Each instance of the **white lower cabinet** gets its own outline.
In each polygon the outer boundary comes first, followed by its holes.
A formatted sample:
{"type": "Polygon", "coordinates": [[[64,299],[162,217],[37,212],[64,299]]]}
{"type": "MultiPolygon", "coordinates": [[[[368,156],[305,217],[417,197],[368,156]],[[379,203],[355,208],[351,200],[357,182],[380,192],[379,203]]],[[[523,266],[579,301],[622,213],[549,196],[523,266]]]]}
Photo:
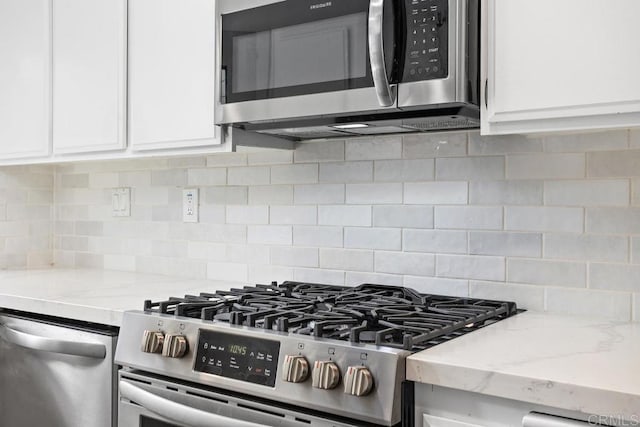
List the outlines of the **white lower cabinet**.
{"type": "Polygon", "coordinates": [[[488,135],[497,134],[569,131],[640,126],[640,47],[640,26],[635,18],[640,17],[640,2],[636,0],[483,0],[483,45],[482,84],[486,85],[482,107],[482,134],[488,135]]]}
{"type": "Polygon", "coordinates": [[[1,0],[0,5],[0,159],[15,159],[47,156],[50,151],[51,103],[51,75],[50,0],[1,0]]]}
{"type": "Polygon", "coordinates": [[[131,149],[136,151],[209,146],[219,144],[214,124],[215,2],[210,0],[129,0],[129,140],[131,149]]]}
{"type": "Polygon", "coordinates": [[[126,13],[126,0],[53,0],[53,150],[55,154],[81,153],[124,149],[126,145],[126,13]]]}

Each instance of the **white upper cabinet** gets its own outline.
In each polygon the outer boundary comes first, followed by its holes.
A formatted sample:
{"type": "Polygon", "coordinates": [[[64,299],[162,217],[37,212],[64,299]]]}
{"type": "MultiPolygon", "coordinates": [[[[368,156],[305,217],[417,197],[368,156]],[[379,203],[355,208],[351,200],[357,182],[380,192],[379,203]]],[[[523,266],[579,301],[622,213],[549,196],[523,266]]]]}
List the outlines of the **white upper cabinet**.
{"type": "Polygon", "coordinates": [[[53,0],[53,152],[63,154],[113,150],[126,148],[126,0],[53,0]]]}
{"type": "Polygon", "coordinates": [[[51,97],[50,70],[51,55],[50,40],[50,0],[1,0],[0,5],[0,159],[12,159],[47,156],[50,151],[51,97]]]}
{"type": "Polygon", "coordinates": [[[483,84],[487,83],[482,115],[482,134],[528,133],[640,126],[640,24],[640,0],[484,0],[483,11],[483,84]]]}
{"type": "Polygon", "coordinates": [[[129,0],[129,142],[132,150],[143,150],[196,147],[218,144],[214,123],[215,9],[214,0],[129,0]]]}

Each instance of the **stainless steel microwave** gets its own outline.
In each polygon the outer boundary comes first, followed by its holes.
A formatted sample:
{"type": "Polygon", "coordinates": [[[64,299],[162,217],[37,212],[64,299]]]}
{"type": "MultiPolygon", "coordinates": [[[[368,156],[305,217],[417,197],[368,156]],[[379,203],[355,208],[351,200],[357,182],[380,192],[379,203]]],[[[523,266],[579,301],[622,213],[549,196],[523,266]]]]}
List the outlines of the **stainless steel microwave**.
{"type": "Polygon", "coordinates": [[[479,0],[218,0],[218,11],[216,123],[294,140],[479,127],[479,0]]]}

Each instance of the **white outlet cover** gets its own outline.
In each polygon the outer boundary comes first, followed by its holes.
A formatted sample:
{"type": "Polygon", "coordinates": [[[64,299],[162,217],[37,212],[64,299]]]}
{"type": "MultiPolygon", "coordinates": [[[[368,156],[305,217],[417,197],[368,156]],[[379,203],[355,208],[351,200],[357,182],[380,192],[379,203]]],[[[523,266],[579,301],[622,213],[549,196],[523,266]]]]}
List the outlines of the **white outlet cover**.
{"type": "Polygon", "coordinates": [[[182,205],[183,211],[183,222],[188,223],[195,223],[199,222],[199,192],[197,188],[195,189],[183,189],[183,201],[182,205]]]}
{"type": "Polygon", "coordinates": [[[112,190],[112,217],[129,217],[131,214],[131,193],[130,188],[117,188],[112,190]]]}

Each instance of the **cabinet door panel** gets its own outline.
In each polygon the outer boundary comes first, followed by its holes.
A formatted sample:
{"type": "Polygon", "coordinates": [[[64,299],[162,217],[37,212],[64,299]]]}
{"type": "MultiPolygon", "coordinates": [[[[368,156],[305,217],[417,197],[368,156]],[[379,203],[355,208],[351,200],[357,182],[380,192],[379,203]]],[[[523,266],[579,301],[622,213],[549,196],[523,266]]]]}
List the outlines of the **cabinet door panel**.
{"type": "Polygon", "coordinates": [[[214,119],[215,15],[214,1],[209,0],[130,0],[129,7],[129,121],[130,143],[133,150],[192,147],[216,144],[214,119]]]}
{"type": "Polygon", "coordinates": [[[51,55],[50,42],[51,20],[49,0],[1,0],[0,5],[0,158],[5,159],[46,156],[50,150],[51,97],[50,72],[51,55]]]}
{"type": "Polygon", "coordinates": [[[126,116],[125,112],[126,78],[126,0],[53,0],[53,144],[55,153],[73,153],[121,149],[125,147],[126,116]]]}
{"type": "Polygon", "coordinates": [[[640,3],[636,0],[613,0],[606,2],[598,0],[486,0],[486,53],[485,76],[488,80],[488,106],[483,113],[483,134],[600,128],[640,125],[640,83],[637,77],[640,73],[640,56],[637,43],[640,38],[640,27],[631,16],[640,16],[640,3]]]}

